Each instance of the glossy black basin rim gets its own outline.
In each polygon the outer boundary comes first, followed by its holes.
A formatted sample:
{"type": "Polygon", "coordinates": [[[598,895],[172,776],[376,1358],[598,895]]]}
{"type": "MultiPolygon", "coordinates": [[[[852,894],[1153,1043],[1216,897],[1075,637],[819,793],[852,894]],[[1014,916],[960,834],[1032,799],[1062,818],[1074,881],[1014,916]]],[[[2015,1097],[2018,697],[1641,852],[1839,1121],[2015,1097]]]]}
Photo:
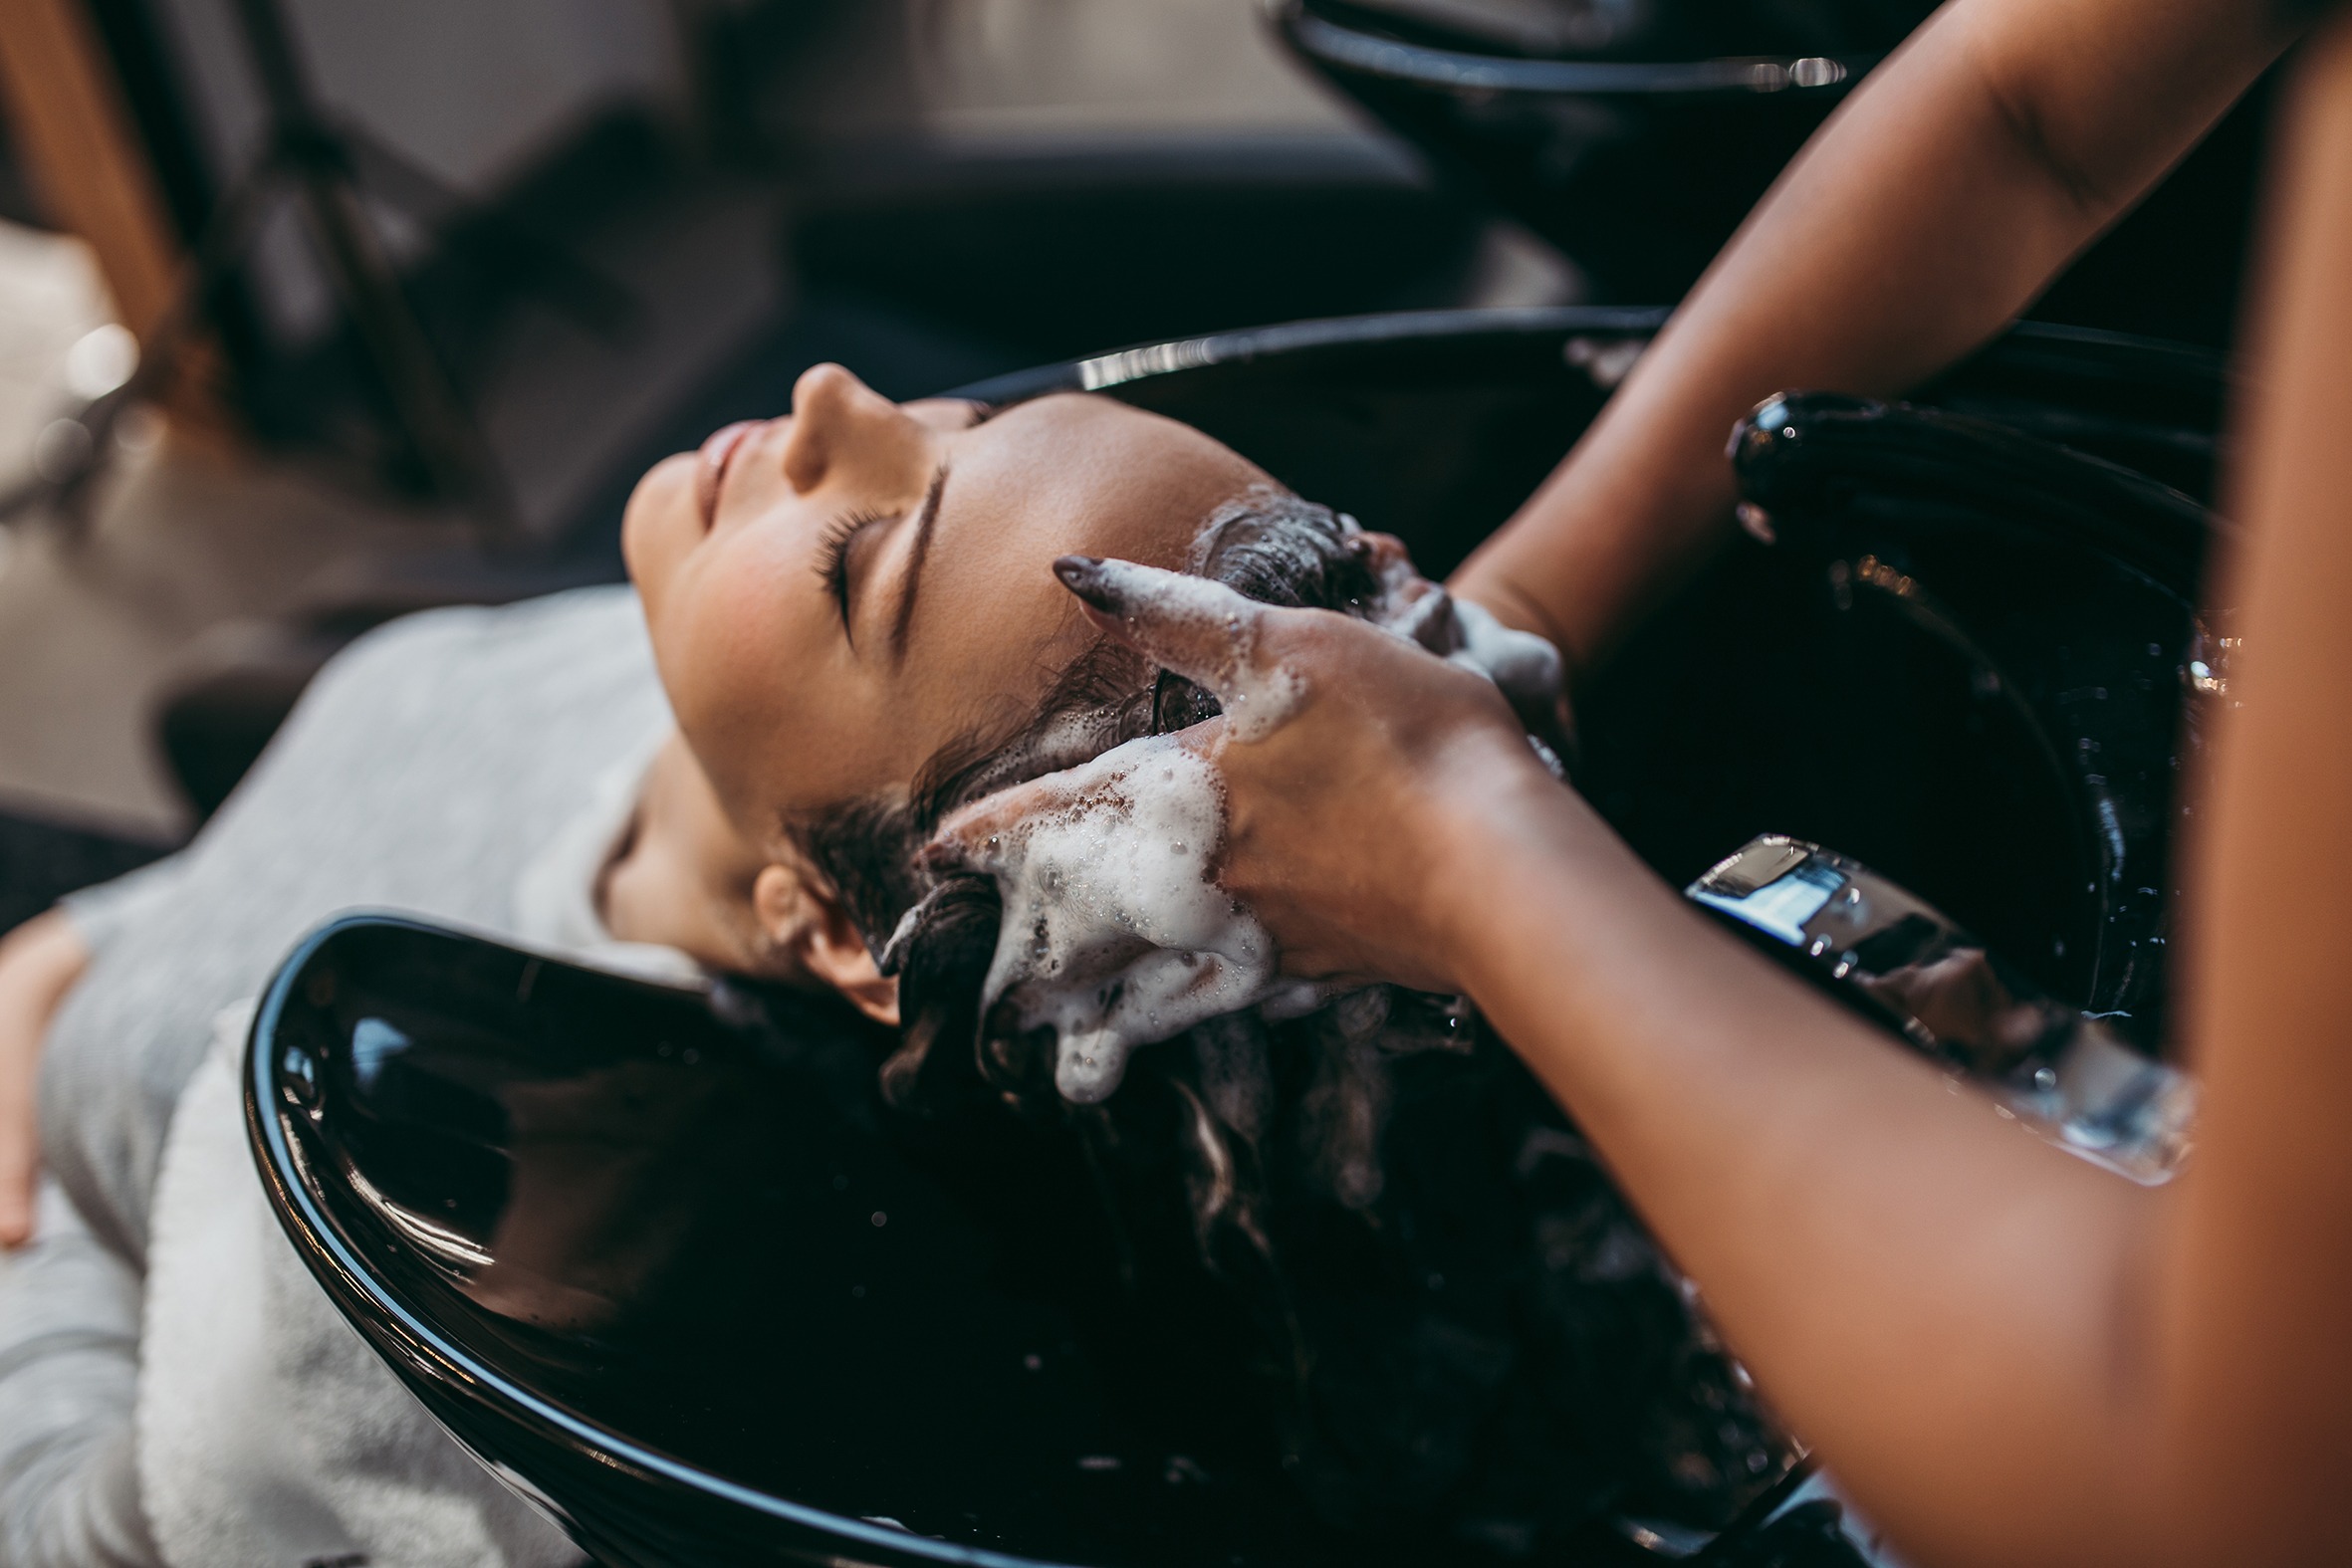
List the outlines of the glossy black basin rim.
{"type": "MultiPolygon", "coordinates": [[[[281,966],[258,1008],[247,1045],[244,1098],[248,1135],[266,1194],[283,1229],[309,1268],[344,1314],[406,1381],[430,1378],[498,1408],[499,1419],[535,1430],[535,1435],[562,1448],[592,1453],[609,1467],[759,1514],[806,1532],[811,1547],[851,1548],[857,1562],[908,1568],[939,1562],[985,1568],[1055,1568],[1046,1560],[943,1541],[795,1503],[673,1458],[566,1410],[506,1376],[411,1310],[319,1201],[308,1159],[285,1123],[293,1115],[280,1065],[268,1050],[311,960],[340,936],[356,928],[389,926],[446,936],[445,929],[389,914],[355,914],[330,923],[308,937],[281,966]]],[[[553,1501],[528,1483],[518,1488],[543,1508],[553,1501]]],[[[512,1484],[519,1478],[502,1465],[493,1468],[512,1484]]]]}
{"type": "MultiPolygon", "coordinates": [[[[1667,307],[1557,306],[1416,311],[1306,320],[1136,344],[971,382],[941,394],[1003,404],[1065,391],[1100,392],[1166,413],[1224,439],[1295,487],[1311,475],[1286,475],[1257,425],[1298,426],[1302,413],[1333,401],[1406,403],[1436,392],[1470,403],[1506,387],[1541,399],[1561,382],[1576,383],[1575,406],[1551,410],[1547,430],[1521,429],[1505,459],[1512,472],[1490,516],[1464,510],[1459,492],[1442,498],[1447,532],[1497,527],[1539,481],[1672,312],[1667,307]],[[1278,406],[1237,409],[1236,394],[1249,379],[1284,383],[1278,406]]],[[[2022,323],[1910,396],[1911,401],[1987,418],[2046,441],[2126,464],[2211,504],[2228,377],[2220,354],[2167,340],[2043,323],[2022,323]]],[[[1425,567],[1442,573],[1476,538],[1445,544],[1401,526],[1392,505],[1359,511],[1369,525],[1405,535],[1425,567]]],[[[1422,448],[1444,440],[1417,414],[1404,432],[1384,431],[1377,450],[1394,453],[1393,433],[1408,433],[1422,448]]],[[[1316,498],[1346,506],[1349,486],[1308,484],[1316,498]]],[[[1327,445],[1338,433],[1322,428],[1311,439],[1327,445]]]]}
{"type": "Polygon", "coordinates": [[[944,394],[986,401],[1007,401],[1058,391],[1109,391],[1136,381],[1221,365],[1314,355],[1323,351],[1391,351],[1418,343],[1455,350],[1482,342],[1507,343],[1566,335],[1647,338],[1662,328],[1672,312],[1666,307],[1529,306],[1416,311],[1308,320],[1145,343],[988,378],[944,394]]]}
{"type": "Polygon", "coordinates": [[[1278,23],[1291,43],[1318,63],[1361,75],[1461,93],[1515,93],[1569,96],[1687,97],[1773,94],[1836,94],[1871,68],[1877,57],[1774,57],[1646,62],[1529,59],[1432,47],[1355,30],[1308,11],[1294,0],[1278,13],[1278,23]]]}

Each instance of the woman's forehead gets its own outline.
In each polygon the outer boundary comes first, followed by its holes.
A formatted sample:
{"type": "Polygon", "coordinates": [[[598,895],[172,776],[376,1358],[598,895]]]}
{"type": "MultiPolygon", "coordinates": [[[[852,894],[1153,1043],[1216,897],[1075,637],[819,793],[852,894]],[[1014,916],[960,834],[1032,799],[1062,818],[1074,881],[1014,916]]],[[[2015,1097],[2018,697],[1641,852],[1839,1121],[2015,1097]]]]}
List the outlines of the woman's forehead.
{"type": "Polygon", "coordinates": [[[1003,409],[973,431],[974,437],[1042,438],[1081,443],[1105,443],[1118,450],[1160,449],[1174,458],[1249,466],[1232,449],[1201,431],[1173,418],[1096,393],[1062,392],[1039,397],[1003,409]]]}
{"type": "Polygon", "coordinates": [[[1020,511],[1024,541],[1047,551],[1036,562],[1042,569],[1055,555],[1125,542],[1156,558],[1180,560],[1193,534],[1219,504],[1269,479],[1265,473],[1233,450],[1190,426],[1095,394],[1060,394],[1017,406],[971,433],[968,453],[958,455],[954,473],[978,503],[1020,511]]]}

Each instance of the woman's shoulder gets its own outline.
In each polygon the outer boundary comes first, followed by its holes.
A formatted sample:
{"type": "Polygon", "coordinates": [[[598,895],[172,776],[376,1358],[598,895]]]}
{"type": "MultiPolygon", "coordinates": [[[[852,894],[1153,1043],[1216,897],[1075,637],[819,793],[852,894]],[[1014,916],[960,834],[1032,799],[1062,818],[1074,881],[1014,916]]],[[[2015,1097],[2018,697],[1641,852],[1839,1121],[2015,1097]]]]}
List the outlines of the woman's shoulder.
{"type": "Polygon", "coordinates": [[[503,726],[521,715],[552,717],[576,708],[591,714],[616,704],[627,709],[657,697],[658,684],[636,594],[623,583],[576,589],[506,605],[446,607],[408,615],[367,632],[329,662],[305,693],[287,730],[299,737],[356,722],[378,729],[410,719],[444,735],[477,721],[503,726]]]}
{"type": "Polygon", "coordinates": [[[587,654],[649,664],[650,657],[636,594],[625,582],[577,588],[501,605],[448,606],[405,615],[366,632],[329,663],[321,679],[342,682],[356,675],[375,676],[428,663],[480,668],[485,662],[561,665],[587,654]]]}
{"type": "Polygon", "coordinates": [[[198,842],[210,848],[232,839],[262,857],[287,853],[309,833],[333,837],[350,849],[400,829],[422,812],[439,819],[546,808],[571,775],[594,776],[666,723],[667,713],[634,595],[625,585],[575,590],[505,606],[438,609],[402,618],[358,639],[321,671],[261,760],[198,842]]]}

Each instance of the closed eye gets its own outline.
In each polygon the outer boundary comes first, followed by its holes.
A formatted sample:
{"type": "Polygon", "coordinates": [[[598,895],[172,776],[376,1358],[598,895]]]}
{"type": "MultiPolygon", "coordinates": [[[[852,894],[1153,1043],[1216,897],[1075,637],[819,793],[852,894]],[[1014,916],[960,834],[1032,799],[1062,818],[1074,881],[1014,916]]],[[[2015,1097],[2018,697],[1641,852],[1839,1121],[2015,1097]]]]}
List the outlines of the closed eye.
{"type": "Polygon", "coordinates": [[[875,511],[860,511],[843,515],[827,525],[819,545],[815,562],[817,571],[835,607],[845,639],[854,647],[849,600],[850,588],[848,573],[850,551],[856,539],[867,529],[890,520],[895,514],[875,511]]]}

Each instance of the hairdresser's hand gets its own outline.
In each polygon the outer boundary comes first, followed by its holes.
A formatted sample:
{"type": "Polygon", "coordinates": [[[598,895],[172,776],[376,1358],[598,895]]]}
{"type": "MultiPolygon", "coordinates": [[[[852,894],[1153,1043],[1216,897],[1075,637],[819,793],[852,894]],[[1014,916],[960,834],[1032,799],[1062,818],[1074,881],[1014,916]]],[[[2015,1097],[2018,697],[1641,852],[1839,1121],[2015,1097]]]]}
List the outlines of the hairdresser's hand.
{"type": "Polygon", "coordinates": [[[56,1008],[87,966],[89,952],[65,916],[52,911],[24,924],[0,939],[0,1246],[16,1247],[31,1238],[39,1157],[35,1091],[42,1044],[56,1008]]]}
{"type": "MultiPolygon", "coordinates": [[[[1455,932],[1464,927],[1451,844],[1464,823],[1514,809],[1527,798],[1575,803],[1539,761],[1509,704],[1491,682],[1372,625],[1334,612],[1267,607],[1215,583],[1124,562],[1065,557],[1056,567],[1101,629],[1215,694],[1227,715],[1185,732],[1185,743],[1217,764],[1226,787],[1228,821],[1216,875],[1277,937],[1286,975],[1390,982],[1436,991],[1458,991],[1455,932]]],[[[977,803],[948,820],[941,839],[974,846],[1004,823],[1054,803],[1066,776],[1052,776],[977,803]]]]}

